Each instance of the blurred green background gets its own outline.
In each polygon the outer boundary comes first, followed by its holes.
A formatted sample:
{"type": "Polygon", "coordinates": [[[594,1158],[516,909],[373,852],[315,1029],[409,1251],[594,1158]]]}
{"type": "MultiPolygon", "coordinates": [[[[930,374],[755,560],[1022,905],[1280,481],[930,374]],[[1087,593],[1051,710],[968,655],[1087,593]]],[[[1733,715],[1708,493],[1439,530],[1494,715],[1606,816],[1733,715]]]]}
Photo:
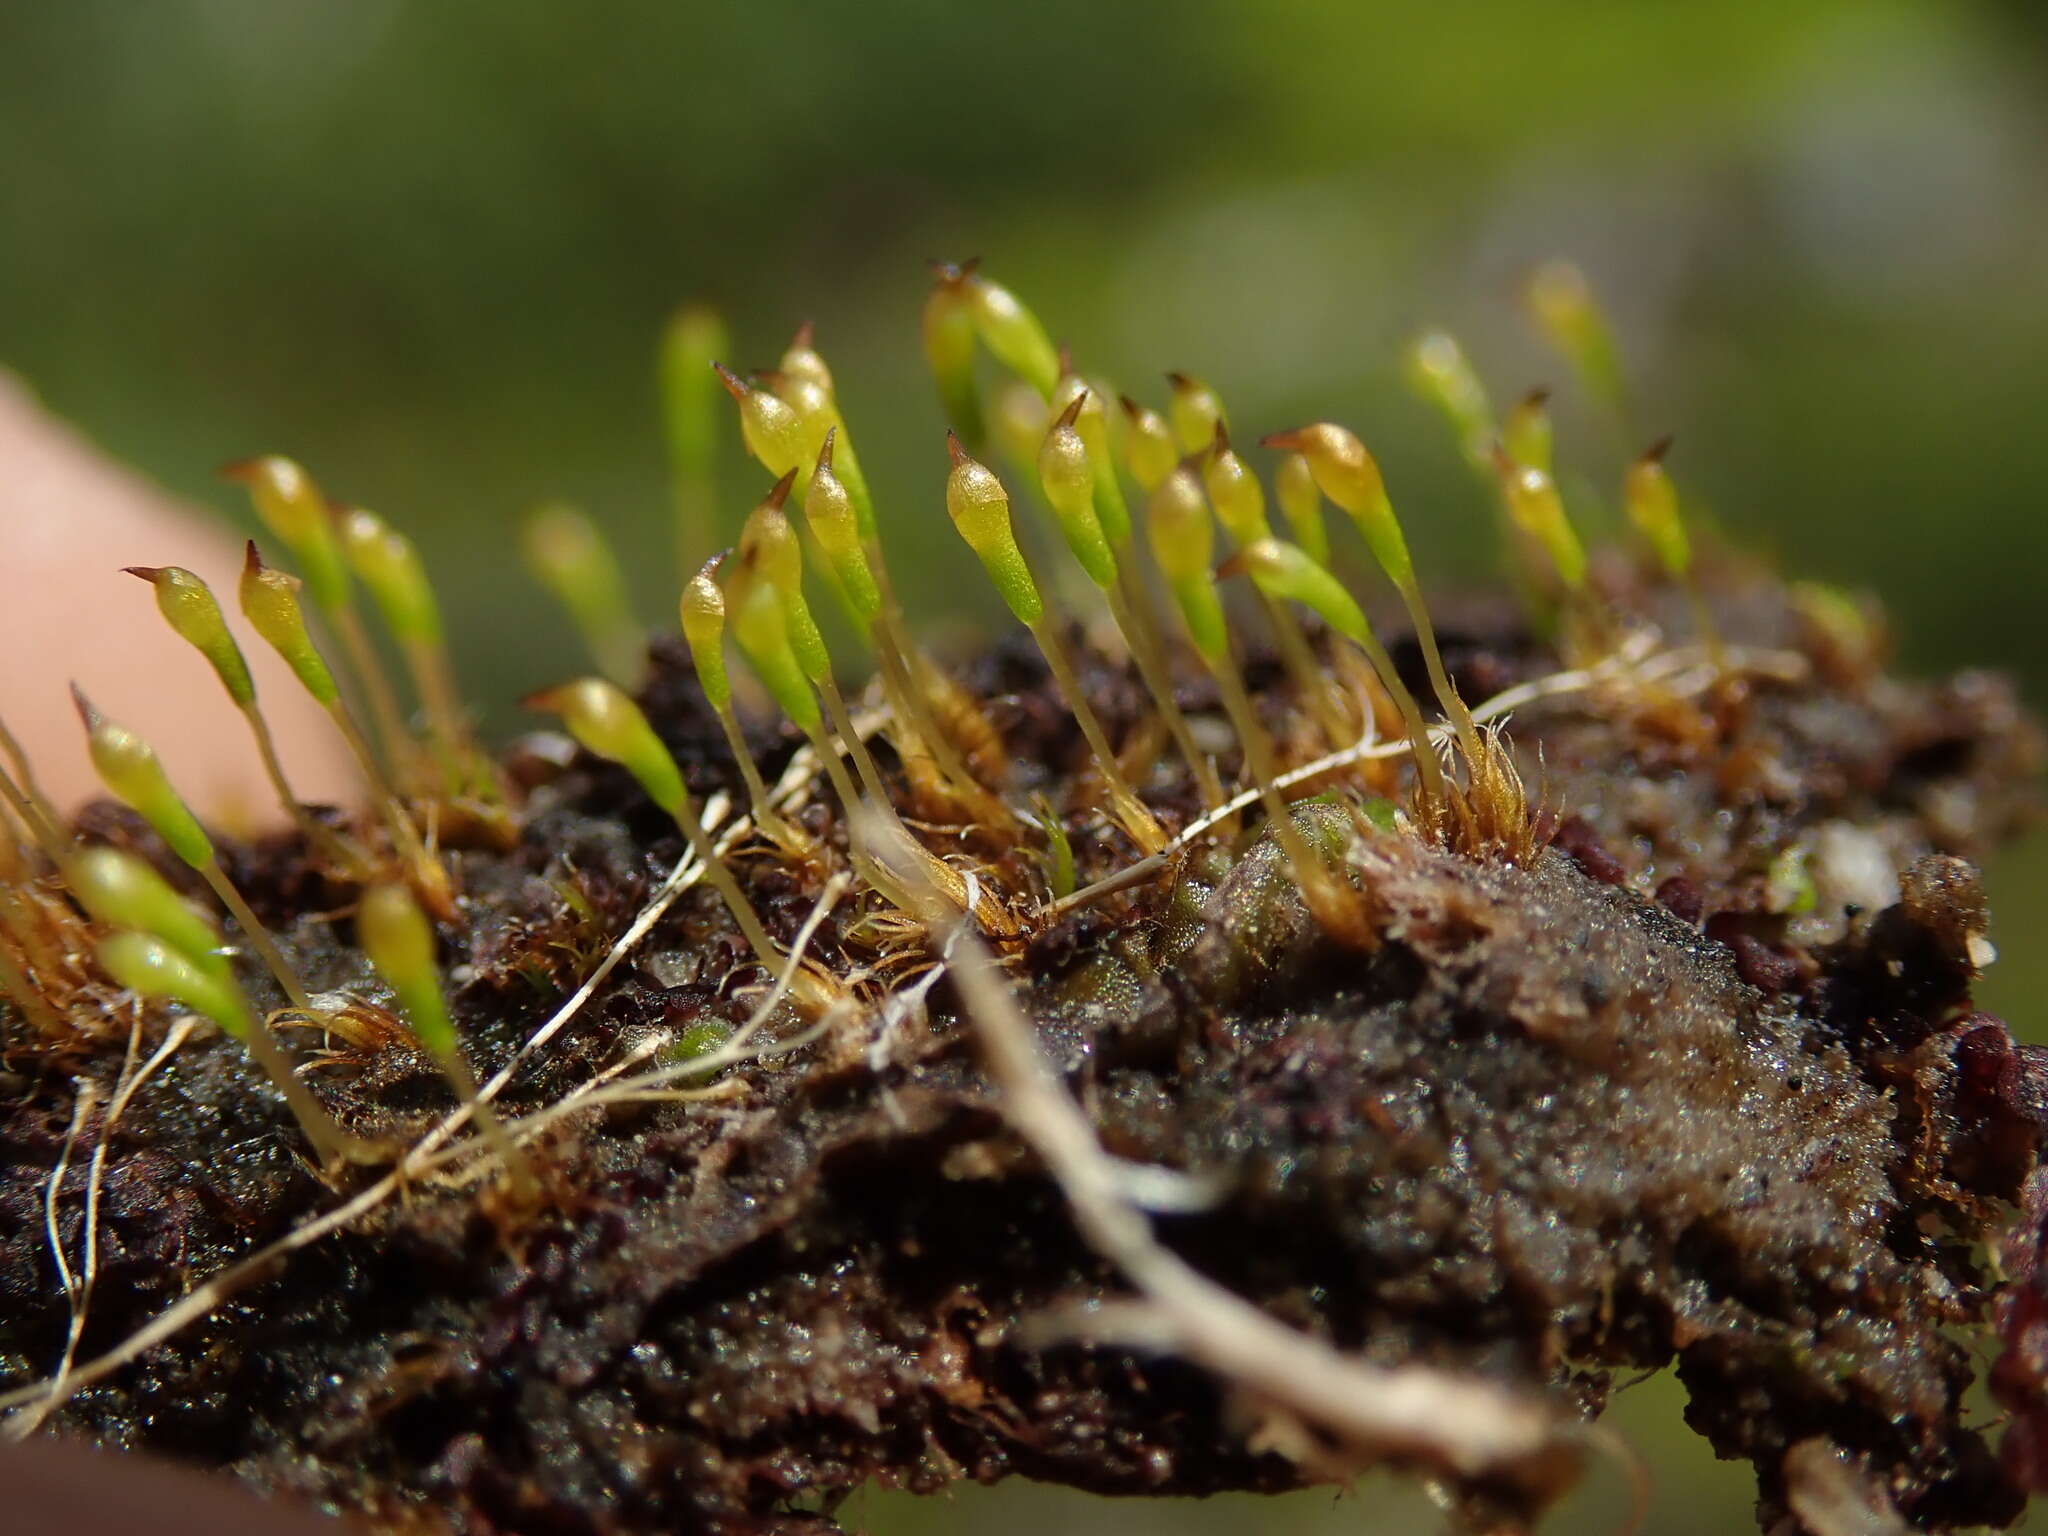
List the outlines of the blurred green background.
{"type": "MultiPolygon", "coordinates": [[[[1516,313],[1515,286],[1545,256],[1579,260],[1612,308],[1651,430],[1679,433],[1672,466],[1736,534],[1804,573],[1882,590],[1912,667],[1999,664],[2048,700],[2048,9],[1906,0],[1694,5],[1598,0],[1384,7],[1339,0],[1043,0],[1015,7],[922,0],[756,0],[744,5],[245,0],[3,0],[0,23],[0,359],[117,457],[240,523],[245,509],[212,472],[224,459],[277,449],[416,532],[452,609],[462,670],[501,728],[517,693],[564,672],[573,642],[520,576],[507,532],[519,510],[561,495],[601,514],[630,556],[649,614],[672,611],[674,559],[652,383],[655,332],[678,301],[709,298],[732,317],[739,363],[770,362],[798,321],[815,319],[919,609],[957,616],[980,588],[940,513],[940,419],[915,344],[926,257],[983,254],[1090,366],[1157,400],[1160,369],[1188,368],[1221,387],[1242,430],[1329,414],[1358,424],[1382,458],[1433,576],[1484,574],[1486,513],[1441,428],[1399,385],[1397,348],[1428,321],[1459,332],[1500,399],[1563,378],[1516,313]]],[[[1430,1528],[1425,1506],[1404,1496],[1128,1510],[1050,1492],[970,1492],[919,1509],[878,1497],[860,1515],[877,1530],[1430,1528]]],[[[1675,1427],[1679,1392],[1660,1381],[1631,1396],[1622,1418],[1660,1467],[1655,1532],[1736,1530],[1747,1520],[1748,1474],[1710,1463],[1675,1427]]],[[[2038,1036],[2048,869],[2038,843],[1992,871],[2002,953],[1985,998],[2038,1036]]],[[[1624,449],[1566,390],[1559,405],[1565,457],[1608,485],[1624,449]]],[[[1619,1492],[1597,1487],[1554,1528],[1610,1528],[1619,1492]]],[[[758,482],[734,469],[726,498],[735,521],[758,482]]]]}

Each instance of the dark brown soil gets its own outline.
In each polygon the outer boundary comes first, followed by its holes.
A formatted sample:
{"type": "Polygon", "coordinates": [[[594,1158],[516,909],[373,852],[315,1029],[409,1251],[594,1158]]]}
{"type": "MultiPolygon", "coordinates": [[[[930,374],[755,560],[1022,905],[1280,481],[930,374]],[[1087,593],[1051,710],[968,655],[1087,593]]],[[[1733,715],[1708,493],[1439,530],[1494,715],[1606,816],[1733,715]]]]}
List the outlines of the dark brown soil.
{"type": "MultiPolygon", "coordinates": [[[[1551,846],[1524,867],[1453,857],[1402,833],[1353,837],[1349,859],[1373,909],[1377,948],[1339,947],[1310,922],[1271,842],[1203,851],[1163,882],[1082,910],[1014,952],[1039,1035],[1114,1153],[1210,1180],[1213,1208],[1158,1219],[1163,1236],[1200,1269],[1289,1322],[1381,1362],[1423,1361],[1546,1392],[1572,1413],[1596,1414],[1614,1379],[1676,1361],[1696,1430],[1757,1466],[1765,1526],[1784,1518],[1787,1450],[1821,1436],[1866,1468],[1916,1530],[2010,1523],[2024,1496],[1964,1407],[1993,1296],[1982,1245],[2006,1222],[2040,1147],[2039,1065],[1969,999],[1982,899],[1964,862],[2006,834],[2030,802],[2040,738],[1996,678],[1905,684],[1803,629],[1775,584],[1744,577],[1721,604],[1734,638],[1808,658],[1808,675],[1681,694],[1608,689],[1525,706],[1511,730],[1551,846]]],[[[919,1489],[1019,1473],[1129,1495],[1291,1488],[1305,1473],[1276,1451],[1253,1452],[1229,1394],[1186,1364],[1022,1337],[1024,1322],[1122,1289],[1075,1235],[1061,1194],[1005,1127],[943,981],[924,1019],[821,1041],[782,1065],[735,1068],[726,1098],[572,1117],[546,1150],[552,1205],[526,1217],[436,1184],[301,1252],[211,1316],[71,1402],[56,1422],[114,1445],[151,1448],[401,1529],[533,1535],[826,1529],[835,1500],[870,1478],[919,1489]]],[[[112,1344],[204,1277],[329,1204],[274,1096],[226,1043],[192,1043],[130,1105],[107,1158],[87,1355],[112,1344]]],[[[467,927],[450,938],[466,1040],[481,1075],[509,1057],[637,911],[681,846],[619,773],[526,751],[513,765],[535,784],[518,849],[460,855],[467,927]]],[[[660,1030],[745,1017],[750,971],[710,896],[692,892],[505,1097],[513,1113],[553,1101],[660,1030]]],[[[43,1219],[80,1072],[111,1083],[126,1034],[64,1070],[17,1048],[0,1125],[0,1371],[11,1385],[52,1369],[68,1322],[43,1219]]],[[[283,843],[235,853],[236,871],[320,985],[380,994],[328,910],[346,904],[283,843]]],[[[340,1051],[312,1077],[336,1112],[368,1132],[421,1130],[451,1104],[423,1057],[395,1044],[340,1051]]],[[[1065,783],[1081,751],[1031,659],[1005,650],[967,669],[1026,778],[1065,783]]],[[[1450,645],[1472,698],[1557,669],[1555,658],[1483,609],[1450,645]]],[[[702,790],[726,782],[717,730],[666,650],[649,708],[702,790]]],[[[783,936],[807,913],[815,882],[762,856],[738,861],[783,936]]],[[[1464,1490],[1473,1521],[1503,1528],[1536,1513],[1541,1494],[1506,1483],[1464,1490]]],[[[58,1228],[77,1253],[86,1175],[78,1158],[57,1192],[58,1228]]],[[[1142,710],[1129,679],[1097,669],[1103,713],[1124,729],[1142,710]]],[[[1076,814],[1083,881],[1129,856],[1076,814]]],[[[859,928],[835,921],[818,942],[835,967],[875,957],[859,928]]],[[[1146,788],[1172,821],[1189,792],[1166,776],[1146,788]]],[[[143,844],[122,817],[98,812],[95,828],[143,844]]]]}

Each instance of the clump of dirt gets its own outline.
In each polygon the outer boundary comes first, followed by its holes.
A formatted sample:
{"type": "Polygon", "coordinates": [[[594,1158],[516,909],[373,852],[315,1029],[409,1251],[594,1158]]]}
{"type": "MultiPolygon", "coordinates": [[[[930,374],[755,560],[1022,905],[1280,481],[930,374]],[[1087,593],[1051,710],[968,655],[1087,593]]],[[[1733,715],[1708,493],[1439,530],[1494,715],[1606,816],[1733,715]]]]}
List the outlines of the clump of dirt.
{"type": "MultiPolygon", "coordinates": [[[[1976,1324],[2041,1305],[2035,1269],[2001,1300],[1982,1253],[2028,1188],[2041,1148],[2043,1063],[1969,998],[1989,923],[1969,864],[2028,810],[2041,741],[2002,681],[1905,683],[1808,628],[1781,587],[1744,574],[1717,599],[1742,663],[1721,677],[1643,657],[1520,707],[1509,739],[1542,804],[1546,852],[1520,866],[1455,857],[1401,830],[1343,823],[1344,856],[1372,914],[1373,946],[1337,944],[1310,919],[1270,839],[1201,843],[1157,880],[1073,909],[1007,957],[1041,1044],[1115,1156],[1184,1172],[1213,1199],[1155,1220],[1174,1251],[1265,1311],[1370,1361],[1429,1364],[1541,1393],[1567,1415],[1596,1415],[1616,1376],[1676,1362],[1697,1431],[1757,1466],[1764,1526],[1799,1520],[1798,1468],[1848,1465],[1921,1531],[2011,1523],[2042,1457],[1999,1456],[1964,1412],[1976,1324]]],[[[543,1149],[549,1205],[519,1214],[452,1172],[282,1260],[259,1282],[67,1403],[55,1420],[115,1445],[154,1448],[398,1528],[505,1534],[825,1530],[835,1501],[870,1478],[919,1490],[1020,1474],[1121,1494],[1288,1489],[1316,1471],[1247,1425],[1226,1387],[1174,1359],[1044,1337],[1041,1318],[1124,1295],[1123,1281],[1077,1236],[1061,1192],[1009,1129],[943,976],[913,1010],[871,1011],[783,1059],[730,1069],[701,1100],[592,1108],[561,1118],[543,1149]]],[[[306,1166],[279,1100],[225,1041],[194,1038],[135,1095],[107,1142],[85,1354],[112,1345],[192,1286],[338,1200],[306,1166]]],[[[517,848],[459,855],[466,916],[450,944],[463,1037],[481,1076],[505,1064],[640,910],[683,848],[621,773],[529,745],[511,763],[530,793],[517,848]]],[[[744,1020],[760,980],[711,895],[689,891],[499,1100],[509,1115],[549,1105],[652,1043],[744,1020]]],[[[44,1223],[82,1080],[111,1098],[127,1032],[61,1074],[16,1051],[20,1081],[0,1117],[0,1372],[26,1382],[57,1363],[71,1316],[44,1223]]],[[[310,1073],[324,1101],[366,1135],[419,1135],[453,1106],[430,1063],[397,1039],[335,1039],[310,1073]]],[[[293,842],[232,850],[233,869],[319,987],[382,995],[293,842]]],[[[964,669],[1019,765],[1055,787],[1083,773],[1085,751],[1032,658],[1000,650],[964,669]]],[[[1508,616],[1483,610],[1445,641],[1466,694],[1479,699],[1557,673],[1558,660],[1508,616]]],[[[648,710],[700,793],[733,787],[719,734],[674,652],[658,648],[648,710]]],[[[818,882],[756,849],[734,861],[779,939],[794,936],[818,882]]],[[[815,939],[825,967],[888,964],[900,990],[926,961],[836,913],[815,939]]],[[[1550,1488],[1497,1477],[1461,1489],[1472,1524],[1508,1530],[1538,1515],[1550,1488]]],[[[1113,731],[1135,729],[1144,697],[1123,672],[1097,660],[1087,676],[1113,731]]],[[[1084,883],[1130,857],[1077,805],[1068,817],[1084,883]]],[[[89,1168],[79,1154],[54,1188],[59,1240],[79,1251],[89,1168]]],[[[1175,826],[1197,809],[1192,786],[1155,775],[1145,791],[1175,826]]],[[[1279,669],[1254,666],[1269,718],[1289,718],[1279,669]]],[[[98,834],[148,848],[127,818],[97,812],[98,834]]],[[[1190,676],[1181,699],[1200,725],[1216,701],[1190,676]]],[[[772,770],[794,743],[759,737],[772,770]]],[[[1658,594],[1616,590],[1640,613],[1658,594]]]]}

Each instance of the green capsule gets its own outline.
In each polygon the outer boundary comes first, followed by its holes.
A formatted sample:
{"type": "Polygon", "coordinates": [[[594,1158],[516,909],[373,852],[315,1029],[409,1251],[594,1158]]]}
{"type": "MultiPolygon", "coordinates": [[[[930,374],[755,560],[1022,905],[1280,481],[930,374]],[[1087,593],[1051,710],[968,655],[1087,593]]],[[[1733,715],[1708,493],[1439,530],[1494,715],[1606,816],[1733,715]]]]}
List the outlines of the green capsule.
{"type": "Polygon", "coordinates": [[[289,574],[264,564],[253,540],[247,544],[245,564],[239,587],[240,607],[253,628],[285,661],[310,695],[323,706],[333,708],[339,701],[339,690],[328,666],[309,636],[298,594],[300,582],[289,574]]]}
{"type": "Polygon", "coordinates": [[[1220,574],[1231,575],[1243,570],[1269,596],[1302,604],[1318,614],[1331,629],[1363,646],[1369,644],[1368,624],[1357,602],[1331,572],[1294,545],[1270,538],[1247,545],[1222,567],[1220,574]]]}
{"type": "Polygon", "coordinates": [[[1330,551],[1327,530],[1322,513],[1322,496],[1306,456],[1290,452],[1282,457],[1275,471],[1275,494],[1296,543],[1320,564],[1329,565],[1330,551]]]}
{"type": "Polygon", "coordinates": [[[1441,410],[1457,434],[1459,443],[1468,460],[1483,470],[1487,464],[1490,445],[1496,435],[1492,408],[1477,374],[1456,339],[1442,331],[1431,331],[1418,338],[1408,349],[1405,360],[1408,379],[1417,392],[1441,410]]]}
{"type": "Polygon", "coordinates": [[[1036,625],[1045,615],[1043,600],[1015,538],[1011,520],[1009,498],[994,474],[967,454],[956,436],[948,433],[948,450],[952,463],[946,489],[946,506],[957,530],[981,561],[995,587],[1015,616],[1028,627],[1036,625]]]}
{"type": "Polygon", "coordinates": [[[823,731],[823,715],[809,676],[792,645],[787,607],[772,581],[743,565],[729,574],[726,595],[733,637],[757,677],[784,713],[808,735],[823,731]]]}
{"type": "Polygon", "coordinates": [[[226,623],[222,610],[207,584],[195,574],[181,567],[150,568],[124,567],[125,572],[151,583],[160,612],[173,630],[203,655],[236,705],[245,709],[255,701],[255,687],[245,658],[226,623]]]}
{"type": "Polygon", "coordinates": [[[1502,426],[1502,442],[1511,457],[1519,463],[1533,466],[1549,474],[1553,473],[1553,430],[1547,407],[1548,391],[1540,388],[1530,392],[1510,410],[1502,426]]]}
{"type": "Polygon", "coordinates": [[[1214,526],[1200,485],[1192,470],[1182,465],[1163,478],[1147,500],[1147,528],[1154,559],[1176,601],[1195,647],[1213,666],[1228,662],[1228,627],[1210,567],[1214,549],[1214,526]]]}
{"type": "Polygon", "coordinates": [[[1168,409],[1168,421],[1180,453],[1191,455],[1207,450],[1215,439],[1218,427],[1228,427],[1220,398],[1213,389],[1201,380],[1181,372],[1169,372],[1166,376],[1172,391],[1168,409]]]}
{"type": "Polygon", "coordinates": [[[1538,542],[1547,555],[1566,589],[1576,593],[1584,588],[1587,564],[1586,557],[1552,477],[1537,467],[1514,462],[1503,451],[1497,455],[1496,466],[1508,510],[1514,522],[1538,542]]]}
{"type": "Polygon", "coordinates": [[[1264,492],[1256,476],[1231,447],[1226,427],[1219,421],[1203,467],[1203,482],[1216,516],[1239,547],[1271,537],[1264,492]]]}
{"type": "Polygon", "coordinates": [[[624,686],[637,686],[645,666],[644,632],[634,614],[618,561],[597,525],[580,510],[559,502],[535,508],[523,519],[519,532],[521,555],[530,574],[563,606],[602,671],[624,686]]]}
{"type": "Polygon", "coordinates": [[[340,519],[340,539],[352,572],[370,592],[391,635],[402,643],[438,646],[443,640],[443,627],[439,606],[413,542],[373,513],[359,508],[346,511],[340,519]]]}
{"type": "Polygon", "coordinates": [[[526,706],[558,713],[574,739],[592,754],[625,767],[657,806],[672,816],[681,817],[688,804],[687,790],[676,762],[633,700],[616,686],[600,678],[584,678],[528,697],[526,706]]]}
{"type": "Polygon", "coordinates": [[[724,594],[715,577],[726,556],[722,554],[714,556],[685,584],[679,603],[680,626],[704,695],[714,711],[722,712],[730,707],[732,692],[723,649],[726,615],[724,594]]]}
{"type": "Polygon", "coordinates": [[[803,592],[801,544],[783,509],[795,475],[784,475],[766,498],[752,510],[743,528],[740,549],[742,568],[759,574],[773,588],[781,602],[792,648],[806,675],[816,681],[831,676],[829,655],[803,592]]]}
{"type": "Polygon", "coordinates": [[[847,489],[838,476],[834,464],[837,428],[826,435],[804,496],[805,520],[862,629],[872,628],[882,609],[879,589],[867,554],[858,514],[847,489]]]}
{"type": "Polygon", "coordinates": [[[97,775],[109,791],[143,818],[180,859],[201,870],[213,864],[214,851],[209,838],[170,783],[154,749],[136,733],[103,717],[74,683],[72,690],[76,707],[87,730],[89,754],[97,775]]]}
{"type": "Polygon", "coordinates": [[[1158,413],[1126,396],[1119,399],[1126,423],[1124,445],[1125,463],[1132,477],[1149,496],[1178,465],[1181,455],[1169,425],[1158,413]]]}
{"type": "Polygon", "coordinates": [[[960,268],[947,264],[937,268],[937,282],[925,302],[922,317],[922,338],[926,360],[935,380],[950,427],[967,442],[980,444],[985,431],[975,374],[976,330],[973,309],[960,268]]]}
{"type": "Polygon", "coordinates": [[[1674,578],[1685,578],[1691,563],[1691,550],[1674,485],[1662,462],[1671,442],[1668,437],[1653,447],[1626,470],[1623,502],[1629,519],[1651,546],[1664,570],[1674,578]]]}
{"type": "Polygon", "coordinates": [[[425,1049],[439,1061],[459,1059],[457,1036],[442,990],[436,959],[436,942],[432,927],[407,886],[394,882],[371,886],[360,898],[355,921],[357,939],[369,961],[392,988],[402,1014],[425,1049]]]}
{"type": "Polygon", "coordinates": [[[1616,409],[1626,408],[1626,387],[1618,349],[1609,321],[1602,310],[1583,271],[1567,261],[1547,262],[1530,277],[1524,295],[1529,311],[1543,334],[1579,373],[1594,393],[1616,409]]]}
{"type": "MultiPolygon", "coordinates": [[[[806,446],[807,435],[802,419],[793,407],[770,392],[749,385],[722,364],[714,364],[716,374],[739,407],[743,440],[749,452],[772,474],[779,476],[809,465],[816,452],[816,442],[806,446]]],[[[822,439],[823,428],[816,434],[822,439]]]]}
{"type": "Polygon", "coordinates": [[[1353,519],[1382,569],[1397,587],[1406,589],[1414,585],[1414,568],[1403,533],[1388,496],[1377,462],[1355,435],[1343,427],[1325,421],[1291,432],[1270,435],[1262,440],[1264,445],[1303,454],[1320,491],[1353,519]]]}
{"type": "Polygon", "coordinates": [[[1050,401],[1062,372],[1057,351],[1042,325],[1011,291],[976,272],[966,272],[964,282],[976,331],[983,345],[1001,363],[1024,380],[1050,401]]]}
{"type": "Polygon", "coordinates": [[[834,379],[825,360],[815,347],[814,327],[808,320],[798,329],[779,360],[778,369],[785,376],[801,379],[822,389],[828,398],[837,396],[834,379]]]}
{"type": "Polygon", "coordinates": [[[288,458],[274,455],[255,458],[228,466],[222,473],[245,486],[264,525],[291,553],[317,606],[324,612],[335,613],[348,603],[348,575],[325,496],[300,465],[288,458]]]}
{"type": "Polygon", "coordinates": [[[1090,395],[1084,389],[1072,399],[1046,436],[1037,456],[1039,480],[1067,545],[1089,577],[1106,591],[1117,581],[1117,564],[1095,509],[1096,462],[1076,424],[1090,395]]]}
{"type": "Polygon", "coordinates": [[[677,311],[664,328],[660,343],[658,367],[666,439],[673,469],[679,479],[706,481],[715,471],[719,438],[716,405],[717,388],[712,373],[717,359],[731,352],[731,337],[723,319],[714,308],[692,304],[677,311]]]}
{"type": "Polygon", "coordinates": [[[1051,410],[1062,416],[1078,401],[1079,410],[1071,422],[1086,447],[1093,481],[1093,497],[1096,520],[1110,546],[1120,548],[1131,536],[1131,518],[1115,468],[1115,452],[1101,396],[1084,384],[1076,374],[1064,372],[1051,400],[1051,410]]]}
{"type": "Polygon", "coordinates": [[[102,970],[120,985],[144,997],[172,1001],[212,1021],[230,1036],[245,1043],[252,1040],[259,1026],[239,990],[223,969],[198,963],[160,939],[144,932],[126,931],[103,939],[95,950],[102,970]]]}
{"type": "Polygon", "coordinates": [[[224,967],[221,937],[215,929],[141,858],[110,847],[100,846],[86,850],[71,861],[66,871],[69,884],[93,918],[111,928],[136,930],[163,942],[193,965],[214,972],[224,967]]]}

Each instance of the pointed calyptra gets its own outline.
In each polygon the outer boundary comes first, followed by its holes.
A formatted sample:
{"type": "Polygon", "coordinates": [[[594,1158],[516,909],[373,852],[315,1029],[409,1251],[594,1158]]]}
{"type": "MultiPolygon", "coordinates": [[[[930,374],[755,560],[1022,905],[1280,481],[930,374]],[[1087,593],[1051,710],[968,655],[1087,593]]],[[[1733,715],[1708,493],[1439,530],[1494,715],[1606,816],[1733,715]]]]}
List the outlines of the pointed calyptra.
{"type": "Polygon", "coordinates": [[[298,565],[314,602],[323,612],[336,613],[348,602],[348,575],[325,496],[302,467],[290,459],[272,454],[228,465],[221,473],[248,488],[258,515],[269,530],[289,550],[298,565]]]}
{"type": "Polygon", "coordinates": [[[254,630],[283,658],[310,695],[330,710],[339,703],[340,694],[331,671],[308,634],[298,594],[301,582],[287,573],[264,564],[253,540],[248,542],[239,591],[241,608],[254,630]]]}
{"type": "Polygon", "coordinates": [[[778,371],[792,379],[800,379],[823,390],[828,398],[836,398],[835,384],[829,367],[814,345],[814,327],[808,320],[798,329],[779,360],[778,371]]]}
{"type": "Polygon", "coordinates": [[[215,864],[212,842],[171,784],[154,749],[138,734],[102,716],[74,683],[72,697],[87,731],[90,757],[97,774],[109,791],[143,818],[182,861],[202,870],[215,864]]]}
{"type": "Polygon", "coordinates": [[[686,642],[700,686],[712,710],[722,713],[730,707],[732,692],[723,649],[726,620],[725,596],[715,577],[727,555],[715,555],[685,584],[679,603],[680,628],[686,642]]]}
{"type": "Polygon", "coordinates": [[[777,477],[808,465],[815,454],[815,444],[807,451],[804,424],[796,409],[773,394],[747,383],[722,364],[713,364],[717,375],[739,407],[742,437],[750,454],[777,477]]]}
{"type": "Polygon", "coordinates": [[[199,651],[213,669],[236,706],[246,708],[254,703],[255,689],[246,660],[227,625],[222,610],[207,584],[192,572],[180,567],[125,567],[123,571],[151,583],[159,610],[174,632],[199,651]]]}
{"type": "Polygon", "coordinates": [[[1271,536],[1263,490],[1256,476],[1231,447],[1226,425],[1219,419],[1202,468],[1203,482],[1217,517],[1236,544],[1241,547],[1271,536]]]}
{"type": "Polygon", "coordinates": [[[982,563],[990,579],[1015,616],[1028,627],[1037,625],[1045,614],[1043,601],[1012,529],[1009,498],[995,475],[965,452],[957,437],[949,432],[947,446],[952,465],[946,488],[946,506],[957,530],[982,563]]]}
{"type": "Polygon", "coordinates": [[[1227,424],[1220,397],[1204,382],[1185,373],[1169,372],[1166,376],[1172,391],[1168,411],[1168,421],[1181,454],[1194,454],[1207,449],[1215,438],[1218,427],[1227,424]]]}
{"type": "Polygon", "coordinates": [[[1322,514],[1322,496],[1306,456],[1298,453],[1284,454],[1275,470],[1275,495],[1297,544],[1320,564],[1328,565],[1330,554],[1327,529],[1322,514]]]}
{"type": "Polygon", "coordinates": [[[826,434],[804,496],[804,519],[862,629],[871,628],[881,611],[880,591],[865,549],[859,517],[853,501],[835,468],[836,428],[826,434]]]}
{"type": "Polygon", "coordinates": [[[1121,548],[1132,535],[1130,515],[1115,468],[1114,450],[1102,398],[1069,369],[1063,373],[1051,401],[1052,411],[1063,416],[1078,402],[1078,409],[1071,422],[1086,447],[1093,481],[1094,510],[1103,535],[1112,547],[1121,548]]]}
{"type": "Polygon", "coordinates": [[[1106,591],[1117,581],[1117,565],[1096,510],[1096,461],[1076,424],[1090,396],[1085,389],[1075,396],[1046,436],[1037,456],[1039,480],[1067,545],[1090,579],[1106,591]]]}
{"type": "Polygon", "coordinates": [[[1667,437],[1654,445],[1628,468],[1624,482],[1624,505],[1630,520],[1651,546],[1662,568],[1674,578],[1685,578],[1691,565],[1691,550],[1674,485],[1662,462],[1672,440],[1667,437]]]}

